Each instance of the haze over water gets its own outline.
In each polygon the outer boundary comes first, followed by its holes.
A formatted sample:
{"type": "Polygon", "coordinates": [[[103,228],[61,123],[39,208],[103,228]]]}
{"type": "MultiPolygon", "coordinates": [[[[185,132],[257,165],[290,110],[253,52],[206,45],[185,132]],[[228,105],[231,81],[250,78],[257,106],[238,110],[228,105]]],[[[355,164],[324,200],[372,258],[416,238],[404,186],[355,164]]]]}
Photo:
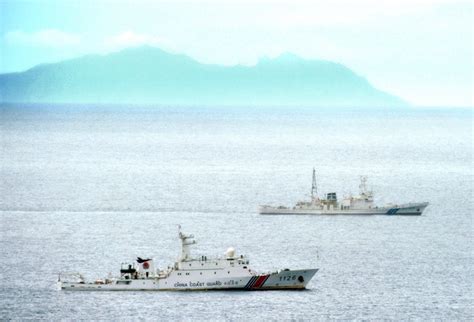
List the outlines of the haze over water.
{"type": "Polygon", "coordinates": [[[472,112],[468,110],[369,110],[253,109],[237,108],[229,109],[108,106],[19,106],[5,105],[1,107],[1,158],[0,237],[2,253],[1,269],[4,282],[0,286],[0,317],[8,319],[269,319],[473,319],[472,196],[472,112]],[[321,268],[304,292],[117,292],[105,293],[62,292],[55,289],[58,271],[80,271],[91,279],[118,272],[120,264],[138,257],[154,257],[162,268],[176,260],[178,254],[177,223],[198,239],[194,254],[222,254],[230,245],[250,257],[252,267],[260,271],[288,268],[321,268]],[[310,195],[312,167],[316,168],[319,193],[337,191],[338,197],[358,191],[359,175],[368,175],[377,204],[429,201],[430,205],[422,216],[259,216],[256,211],[258,204],[292,204],[310,195]]]}

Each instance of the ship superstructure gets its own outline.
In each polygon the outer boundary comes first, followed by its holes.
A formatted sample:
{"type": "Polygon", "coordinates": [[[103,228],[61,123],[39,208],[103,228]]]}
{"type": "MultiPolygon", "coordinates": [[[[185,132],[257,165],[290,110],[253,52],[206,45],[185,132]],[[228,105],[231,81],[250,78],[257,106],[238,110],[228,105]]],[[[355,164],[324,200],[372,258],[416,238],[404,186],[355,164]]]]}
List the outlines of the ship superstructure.
{"type": "Polygon", "coordinates": [[[314,168],[313,170],[311,196],[310,201],[298,201],[294,207],[264,205],[259,207],[259,213],[263,215],[280,215],[300,214],[323,215],[340,215],[344,214],[353,215],[421,215],[424,210],[428,205],[428,202],[401,204],[402,205],[390,204],[379,206],[374,205],[374,201],[373,192],[368,190],[367,185],[367,176],[360,176],[359,195],[346,197],[339,201],[336,192],[327,193],[324,198],[319,198],[317,190],[316,173],[314,168]]]}
{"type": "Polygon", "coordinates": [[[163,269],[156,269],[153,259],[138,257],[135,262],[122,264],[119,277],[109,277],[91,282],[86,282],[82,274],[60,274],[58,281],[59,288],[63,290],[88,291],[135,291],[142,290],[153,291],[176,290],[264,290],[287,289],[303,289],[319,269],[307,269],[295,270],[283,269],[267,273],[259,273],[249,267],[249,259],[243,255],[236,256],[234,247],[229,248],[225,253],[225,257],[208,258],[207,256],[191,257],[190,247],[196,243],[193,235],[187,235],[179,231],[179,236],[181,243],[181,252],[179,258],[173,265],[163,269]]]}

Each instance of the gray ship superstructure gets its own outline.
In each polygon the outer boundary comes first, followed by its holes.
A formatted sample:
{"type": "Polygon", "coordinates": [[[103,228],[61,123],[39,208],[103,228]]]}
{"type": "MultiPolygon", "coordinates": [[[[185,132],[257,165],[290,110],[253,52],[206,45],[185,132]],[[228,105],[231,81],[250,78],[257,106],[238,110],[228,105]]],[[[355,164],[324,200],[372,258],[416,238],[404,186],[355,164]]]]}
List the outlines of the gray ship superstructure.
{"type": "Polygon", "coordinates": [[[361,182],[359,186],[360,191],[359,195],[346,197],[339,201],[335,192],[327,193],[325,197],[320,199],[317,192],[316,174],[314,168],[313,173],[311,193],[311,201],[298,201],[294,207],[277,206],[277,207],[265,205],[259,207],[259,213],[263,215],[356,215],[421,215],[424,210],[428,205],[428,202],[410,203],[398,205],[394,204],[388,204],[384,206],[378,206],[374,205],[373,192],[367,189],[367,176],[361,176],[361,182]]]}

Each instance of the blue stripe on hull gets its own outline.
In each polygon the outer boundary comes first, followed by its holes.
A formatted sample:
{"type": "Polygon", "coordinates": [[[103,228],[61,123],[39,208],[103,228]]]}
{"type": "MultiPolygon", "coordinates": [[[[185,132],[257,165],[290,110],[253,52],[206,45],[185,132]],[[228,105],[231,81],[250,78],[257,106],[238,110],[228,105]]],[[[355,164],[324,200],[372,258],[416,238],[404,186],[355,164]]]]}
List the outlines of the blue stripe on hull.
{"type": "Polygon", "coordinates": [[[388,210],[386,214],[389,215],[395,215],[400,208],[392,208],[388,210]]]}
{"type": "Polygon", "coordinates": [[[253,276],[249,281],[244,288],[251,288],[256,280],[257,280],[258,276],[253,276]]]}

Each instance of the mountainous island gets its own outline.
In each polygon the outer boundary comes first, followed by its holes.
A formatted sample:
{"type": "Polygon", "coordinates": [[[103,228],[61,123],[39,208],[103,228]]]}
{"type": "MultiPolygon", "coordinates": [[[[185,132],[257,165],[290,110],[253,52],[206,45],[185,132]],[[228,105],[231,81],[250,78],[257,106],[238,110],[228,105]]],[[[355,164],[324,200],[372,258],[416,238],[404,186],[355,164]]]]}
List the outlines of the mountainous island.
{"type": "Polygon", "coordinates": [[[185,55],[169,53],[155,47],[143,46],[105,55],[89,55],[57,63],[39,65],[24,72],[0,74],[0,101],[11,103],[119,103],[216,106],[261,106],[297,106],[334,107],[393,107],[407,105],[403,100],[375,88],[365,79],[341,64],[320,60],[307,60],[291,54],[285,54],[273,59],[261,59],[255,66],[224,66],[200,63],[185,55]]]}

